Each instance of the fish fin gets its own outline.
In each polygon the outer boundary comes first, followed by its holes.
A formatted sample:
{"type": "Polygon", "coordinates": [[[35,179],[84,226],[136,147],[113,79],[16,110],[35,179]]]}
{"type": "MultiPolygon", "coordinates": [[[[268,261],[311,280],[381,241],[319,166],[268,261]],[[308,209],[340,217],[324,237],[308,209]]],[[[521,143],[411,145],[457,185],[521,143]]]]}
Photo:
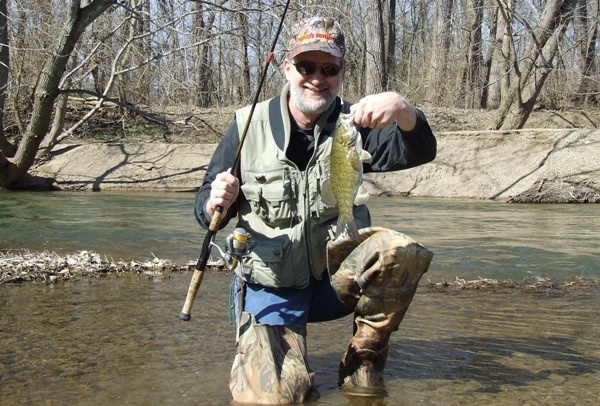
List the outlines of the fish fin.
{"type": "Polygon", "coordinates": [[[371,155],[368,151],[362,149],[360,158],[361,162],[366,163],[370,163],[371,161],[372,156],[371,155]]]}
{"type": "Polygon", "coordinates": [[[358,190],[358,192],[355,199],[354,204],[359,205],[364,204],[368,201],[369,197],[369,193],[367,189],[361,184],[358,190]]]}
{"type": "Polygon", "coordinates": [[[350,149],[347,154],[347,160],[351,163],[351,167],[357,172],[362,171],[362,167],[363,163],[359,158],[358,152],[354,149],[350,149]]]}
{"type": "Polygon", "coordinates": [[[349,237],[356,241],[360,240],[358,227],[354,219],[355,218],[345,219],[339,218],[337,223],[335,241],[349,237]]]}
{"type": "Polygon", "coordinates": [[[321,192],[321,195],[323,203],[329,206],[336,206],[337,204],[337,200],[334,195],[331,182],[328,178],[323,184],[321,192]]]}

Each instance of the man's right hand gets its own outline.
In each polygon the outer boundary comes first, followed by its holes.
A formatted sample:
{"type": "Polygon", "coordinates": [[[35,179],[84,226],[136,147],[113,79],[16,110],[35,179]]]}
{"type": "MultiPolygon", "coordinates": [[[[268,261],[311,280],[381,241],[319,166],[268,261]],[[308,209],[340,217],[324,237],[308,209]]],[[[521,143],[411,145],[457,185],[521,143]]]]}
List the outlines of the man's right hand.
{"type": "Polygon", "coordinates": [[[210,196],[206,203],[205,209],[206,213],[212,218],[213,215],[217,207],[222,206],[224,216],[229,207],[233,204],[237,197],[239,192],[239,180],[228,171],[217,174],[215,179],[211,184],[211,189],[210,196]]]}

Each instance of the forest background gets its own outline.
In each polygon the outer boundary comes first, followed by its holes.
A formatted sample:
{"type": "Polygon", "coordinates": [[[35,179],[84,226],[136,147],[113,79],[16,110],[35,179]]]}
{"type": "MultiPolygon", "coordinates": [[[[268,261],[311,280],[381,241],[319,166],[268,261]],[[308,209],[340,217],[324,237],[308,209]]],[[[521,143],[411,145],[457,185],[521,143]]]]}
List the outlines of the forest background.
{"type": "MultiPolygon", "coordinates": [[[[9,188],[25,176],[35,162],[47,158],[60,142],[134,142],[138,141],[216,143],[232,117],[229,111],[252,101],[285,5],[285,1],[217,0],[210,1],[188,0],[0,0],[0,187],[9,188]]],[[[345,29],[347,75],[341,96],[352,101],[383,90],[396,90],[435,117],[449,116],[447,121],[462,121],[452,116],[477,117],[478,129],[503,130],[523,128],[534,112],[545,111],[562,118],[566,127],[597,128],[599,83],[598,60],[598,0],[438,0],[365,0],[320,2],[303,0],[291,2],[260,99],[276,96],[285,80],[281,69],[291,24],[308,15],[335,16],[345,29]],[[566,115],[564,111],[576,111],[579,122],[566,115]]]]}

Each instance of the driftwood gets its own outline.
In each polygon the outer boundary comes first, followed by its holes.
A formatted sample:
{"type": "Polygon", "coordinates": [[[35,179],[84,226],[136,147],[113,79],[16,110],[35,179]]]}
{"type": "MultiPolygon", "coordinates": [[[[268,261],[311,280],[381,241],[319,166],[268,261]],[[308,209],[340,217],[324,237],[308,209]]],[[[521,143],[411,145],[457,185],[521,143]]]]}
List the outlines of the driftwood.
{"type": "Polygon", "coordinates": [[[598,187],[598,183],[590,179],[579,181],[568,179],[557,178],[555,179],[543,179],[536,182],[532,187],[516,196],[509,199],[508,203],[600,203],[600,191],[598,187]]]}
{"type": "MultiPolygon", "coordinates": [[[[153,258],[143,262],[131,261],[115,261],[95,252],[82,250],[74,254],[61,256],[53,252],[31,252],[27,250],[12,250],[7,252],[0,251],[0,285],[12,282],[39,282],[50,284],[84,278],[97,278],[112,275],[118,276],[127,274],[141,276],[149,279],[160,278],[169,278],[172,272],[189,272],[194,270],[196,260],[190,261],[183,266],[166,259],[153,258]]],[[[527,279],[522,281],[502,280],[483,278],[468,280],[457,277],[454,281],[446,281],[434,282],[429,280],[425,283],[430,292],[465,291],[474,290],[491,291],[501,289],[518,289],[524,292],[537,292],[559,294],[572,287],[600,287],[600,280],[580,277],[557,281],[546,279],[527,279]]],[[[221,259],[209,261],[207,271],[227,271],[226,266],[221,259]]]]}
{"type": "Polygon", "coordinates": [[[506,280],[501,280],[486,278],[480,278],[472,280],[467,280],[457,277],[454,281],[450,282],[443,280],[440,282],[433,282],[429,279],[427,283],[430,292],[442,292],[452,290],[456,291],[469,290],[487,290],[510,289],[517,289],[526,292],[550,292],[557,293],[573,287],[596,287],[600,286],[600,280],[589,278],[577,277],[568,279],[561,281],[556,281],[546,278],[531,278],[520,281],[506,280]]]}
{"type": "MultiPolygon", "coordinates": [[[[170,260],[155,258],[142,262],[132,261],[115,261],[97,253],[83,250],[63,257],[55,253],[46,251],[35,253],[26,250],[21,252],[0,252],[0,284],[11,282],[40,281],[46,283],[54,283],[59,281],[76,279],[83,277],[99,277],[111,274],[117,275],[126,273],[142,275],[149,278],[162,277],[169,277],[170,272],[192,271],[196,262],[189,262],[181,267],[170,260]]],[[[225,269],[224,263],[220,261],[209,261],[209,270],[220,270],[225,269]]]]}

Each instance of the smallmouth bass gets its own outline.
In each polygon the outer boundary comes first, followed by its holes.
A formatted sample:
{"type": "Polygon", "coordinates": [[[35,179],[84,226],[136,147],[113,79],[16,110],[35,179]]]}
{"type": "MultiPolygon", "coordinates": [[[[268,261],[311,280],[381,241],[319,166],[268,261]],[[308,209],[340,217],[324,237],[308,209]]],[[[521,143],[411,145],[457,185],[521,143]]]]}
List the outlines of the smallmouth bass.
{"type": "Polygon", "coordinates": [[[353,216],[353,204],[361,204],[366,201],[368,194],[362,185],[363,162],[368,162],[371,158],[370,154],[362,149],[362,139],[353,120],[353,114],[340,113],[335,127],[330,158],[330,177],[323,187],[323,199],[326,204],[333,205],[337,204],[339,212],[335,240],[349,236],[355,240],[359,239],[358,227],[353,216]]]}

